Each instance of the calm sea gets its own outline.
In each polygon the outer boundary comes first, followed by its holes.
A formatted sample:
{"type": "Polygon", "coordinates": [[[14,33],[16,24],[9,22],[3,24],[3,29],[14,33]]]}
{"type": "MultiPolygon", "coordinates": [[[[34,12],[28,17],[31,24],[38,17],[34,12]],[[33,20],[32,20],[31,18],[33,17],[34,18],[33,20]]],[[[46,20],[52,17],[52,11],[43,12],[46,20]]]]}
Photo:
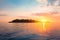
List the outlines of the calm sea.
{"type": "Polygon", "coordinates": [[[45,28],[43,30],[43,24],[41,23],[0,23],[0,40],[60,40],[60,28],[59,24],[53,23],[47,23],[45,24],[45,28]]]}

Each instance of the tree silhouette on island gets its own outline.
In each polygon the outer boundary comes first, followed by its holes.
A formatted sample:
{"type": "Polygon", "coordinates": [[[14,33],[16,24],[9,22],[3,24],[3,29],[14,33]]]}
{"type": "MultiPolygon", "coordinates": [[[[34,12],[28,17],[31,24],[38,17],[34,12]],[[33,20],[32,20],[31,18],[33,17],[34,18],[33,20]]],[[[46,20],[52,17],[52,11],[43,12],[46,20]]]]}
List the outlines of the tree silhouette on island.
{"type": "Polygon", "coordinates": [[[31,23],[38,22],[38,21],[30,19],[15,19],[9,22],[10,23],[31,23]]]}

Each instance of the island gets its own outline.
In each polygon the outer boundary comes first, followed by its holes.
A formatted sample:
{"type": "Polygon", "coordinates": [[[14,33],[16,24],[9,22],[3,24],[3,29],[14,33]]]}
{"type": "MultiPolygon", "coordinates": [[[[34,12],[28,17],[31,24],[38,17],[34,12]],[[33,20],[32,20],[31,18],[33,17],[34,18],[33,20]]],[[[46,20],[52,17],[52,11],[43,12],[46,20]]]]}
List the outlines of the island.
{"type": "Polygon", "coordinates": [[[15,19],[9,22],[10,23],[33,23],[38,22],[38,21],[30,19],[15,19]]]}

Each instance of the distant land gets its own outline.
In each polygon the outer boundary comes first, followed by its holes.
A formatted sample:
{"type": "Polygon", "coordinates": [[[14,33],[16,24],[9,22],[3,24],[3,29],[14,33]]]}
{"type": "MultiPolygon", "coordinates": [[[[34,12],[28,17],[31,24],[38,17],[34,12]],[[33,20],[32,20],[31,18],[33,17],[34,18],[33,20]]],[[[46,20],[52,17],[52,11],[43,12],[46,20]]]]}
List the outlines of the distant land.
{"type": "Polygon", "coordinates": [[[9,22],[10,23],[33,23],[38,22],[38,21],[30,19],[15,19],[9,22]]]}

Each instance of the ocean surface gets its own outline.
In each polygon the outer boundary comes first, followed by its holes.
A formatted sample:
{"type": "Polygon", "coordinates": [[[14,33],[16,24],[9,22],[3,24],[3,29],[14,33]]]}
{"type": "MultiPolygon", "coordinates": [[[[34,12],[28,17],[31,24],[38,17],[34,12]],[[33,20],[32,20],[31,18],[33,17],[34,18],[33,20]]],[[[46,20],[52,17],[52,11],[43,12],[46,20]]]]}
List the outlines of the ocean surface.
{"type": "Polygon", "coordinates": [[[43,23],[0,23],[0,40],[60,40],[60,28],[59,24],[53,23],[48,23],[45,25],[45,29],[43,29],[42,24],[43,23]]]}

